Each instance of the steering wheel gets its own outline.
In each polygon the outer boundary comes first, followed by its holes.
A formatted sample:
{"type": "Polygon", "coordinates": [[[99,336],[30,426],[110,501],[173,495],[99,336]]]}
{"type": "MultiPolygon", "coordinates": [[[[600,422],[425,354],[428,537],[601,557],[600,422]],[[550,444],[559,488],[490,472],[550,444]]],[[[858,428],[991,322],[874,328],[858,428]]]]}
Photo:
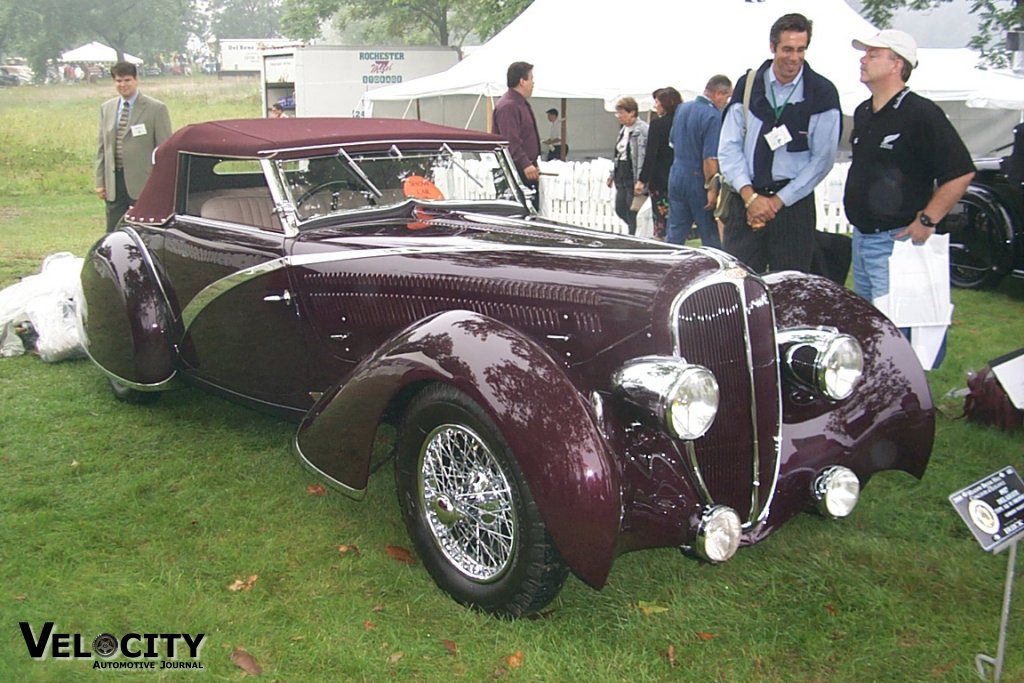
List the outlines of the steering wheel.
{"type": "MultiPolygon", "coordinates": [[[[349,181],[345,180],[331,180],[317,184],[302,194],[296,201],[296,208],[301,207],[303,203],[316,194],[327,188],[335,185],[349,187],[349,181]]],[[[332,210],[336,208],[336,206],[332,206],[332,210]]]]}

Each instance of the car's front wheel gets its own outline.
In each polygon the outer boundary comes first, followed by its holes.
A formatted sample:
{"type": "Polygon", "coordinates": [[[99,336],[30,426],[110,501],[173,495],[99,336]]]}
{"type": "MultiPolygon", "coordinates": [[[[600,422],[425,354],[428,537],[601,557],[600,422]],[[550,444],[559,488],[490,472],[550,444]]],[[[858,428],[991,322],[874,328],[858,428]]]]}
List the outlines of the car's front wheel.
{"type": "Polygon", "coordinates": [[[530,491],[510,449],[491,419],[471,398],[453,387],[437,384],[422,391],[411,404],[399,435],[396,473],[399,501],[406,526],[422,561],[437,584],[459,602],[502,617],[518,617],[539,610],[555,597],[569,573],[546,529],[530,491]]]}

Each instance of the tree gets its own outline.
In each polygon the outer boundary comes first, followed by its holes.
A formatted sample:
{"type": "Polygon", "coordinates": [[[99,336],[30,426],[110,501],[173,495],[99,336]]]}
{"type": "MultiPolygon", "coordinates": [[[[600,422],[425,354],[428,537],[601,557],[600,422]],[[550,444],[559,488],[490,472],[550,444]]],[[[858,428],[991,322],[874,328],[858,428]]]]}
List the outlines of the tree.
{"type": "Polygon", "coordinates": [[[194,0],[108,0],[102,3],[91,0],[0,0],[0,48],[19,52],[29,60],[38,77],[45,75],[46,60],[58,58],[61,52],[90,40],[98,40],[114,48],[121,59],[126,52],[142,56],[183,49],[189,32],[196,28],[194,0]]]}
{"type": "Polygon", "coordinates": [[[364,39],[406,43],[417,43],[460,46],[469,33],[474,33],[484,40],[498,31],[531,4],[531,0],[284,0],[283,32],[289,37],[304,40],[319,38],[321,23],[332,19],[341,29],[357,24],[361,26],[364,39]]]}
{"type": "MultiPolygon", "coordinates": [[[[969,45],[980,52],[985,63],[999,67],[1007,65],[1009,60],[1004,40],[1005,32],[1009,30],[1024,30],[1024,0],[971,0],[971,13],[979,16],[978,32],[971,40],[969,45]]],[[[864,0],[862,14],[870,21],[880,27],[889,27],[895,12],[901,9],[920,10],[928,9],[951,0],[864,0]]]]}
{"type": "Polygon", "coordinates": [[[219,39],[262,38],[275,38],[281,35],[280,31],[282,8],[282,0],[210,0],[208,7],[210,15],[210,30],[219,39]]]}

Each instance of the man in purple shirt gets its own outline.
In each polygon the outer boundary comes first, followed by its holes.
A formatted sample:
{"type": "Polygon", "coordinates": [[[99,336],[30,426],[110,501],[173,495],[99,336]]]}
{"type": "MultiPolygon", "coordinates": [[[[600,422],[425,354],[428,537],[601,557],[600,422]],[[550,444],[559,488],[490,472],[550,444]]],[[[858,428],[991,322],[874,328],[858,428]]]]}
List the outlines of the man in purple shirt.
{"type": "Polygon", "coordinates": [[[495,133],[503,136],[510,142],[509,146],[515,165],[530,187],[535,188],[539,177],[537,162],[541,150],[539,135],[535,118],[527,100],[532,94],[534,88],[533,65],[525,62],[514,62],[508,67],[507,80],[508,89],[495,106],[493,114],[493,128],[495,133]]]}

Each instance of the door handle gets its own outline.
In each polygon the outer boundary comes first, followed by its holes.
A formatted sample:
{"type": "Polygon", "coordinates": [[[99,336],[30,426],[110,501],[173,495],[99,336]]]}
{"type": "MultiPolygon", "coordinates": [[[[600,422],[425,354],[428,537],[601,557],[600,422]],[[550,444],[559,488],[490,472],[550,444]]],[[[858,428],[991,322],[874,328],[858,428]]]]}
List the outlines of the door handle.
{"type": "Polygon", "coordinates": [[[289,290],[285,289],[281,295],[267,295],[262,299],[266,302],[283,302],[287,305],[291,305],[292,297],[289,290]]]}

